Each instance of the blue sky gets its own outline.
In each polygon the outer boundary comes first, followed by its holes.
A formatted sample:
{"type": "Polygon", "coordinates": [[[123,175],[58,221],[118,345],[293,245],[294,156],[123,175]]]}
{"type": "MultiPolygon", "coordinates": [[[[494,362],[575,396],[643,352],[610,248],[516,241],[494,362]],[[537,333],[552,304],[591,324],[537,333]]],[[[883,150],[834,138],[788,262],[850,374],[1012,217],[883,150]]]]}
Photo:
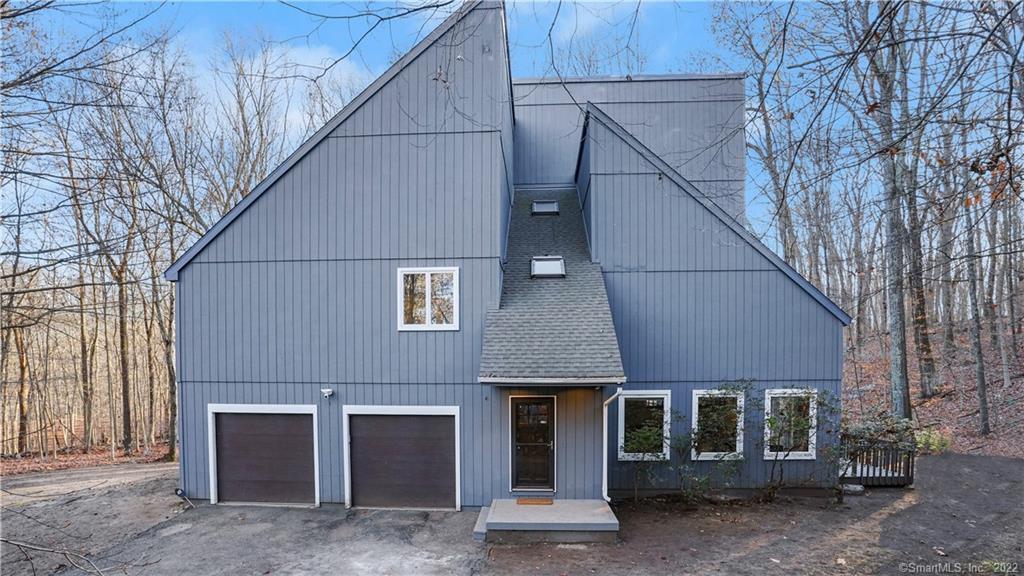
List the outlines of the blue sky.
{"type": "MultiPolygon", "coordinates": [[[[315,69],[333,61],[346,52],[366,29],[366,21],[325,21],[302,11],[344,15],[367,3],[297,2],[292,6],[275,1],[169,2],[145,21],[145,28],[168,28],[175,35],[178,46],[190,56],[202,81],[209,81],[211,63],[223,44],[225,33],[241,39],[262,36],[287,46],[290,59],[315,69]]],[[[547,34],[554,20],[552,36],[561,47],[577,41],[621,45],[637,5],[634,0],[611,2],[565,1],[556,17],[557,2],[508,2],[507,10],[513,77],[551,76],[547,34]]],[[[678,2],[645,0],[641,3],[633,34],[646,58],[645,73],[667,73],[743,71],[743,64],[719,45],[711,30],[715,4],[703,2],[678,2]]],[[[439,12],[421,13],[382,24],[361,42],[358,50],[338,65],[335,72],[355,78],[355,86],[364,87],[441,21],[454,8],[455,3],[439,12]]],[[[747,215],[755,224],[766,212],[765,200],[756,193],[757,173],[748,161],[747,215]]],[[[151,2],[114,3],[122,21],[158,7],[151,2]]],[[[51,34],[58,37],[62,30],[79,26],[74,17],[51,22],[51,34]]],[[[374,3],[373,9],[394,8],[396,4],[374,3]]]]}
{"type": "MultiPolygon", "coordinates": [[[[276,1],[187,2],[168,4],[151,19],[150,26],[167,26],[179,36],[179,43],[200,67],[211,60],[211,54],[221,46],[225,32],[240,37],[261,35],[288,45],[292,58],[314,67],[333,61],[352,46],[355,38],[367,28],[365,22],[323,21],[302,12],[299,8],[313,12],[335,14],[351,13],[353,6],[366,7],[361,3],[303,2],[289,6],[276,1]]],[[[637,5],[633,0],[610,2],[565,2],[556,16],[558,2],[508,2],[507,11],[513,77],[551,76],[547,34],[555,20],[552,36],[559,46],[578,41],[622,43],[637,5]]],[[[714,3],[655,1],[642,1],[633,34],[646,57],[645,73],[667,73],[743,71],[743,64],[719,45],[712,31],[714,3]]],[[[383,72],[398,55],[404,53],[450,13],[450,6],[442,12],[423,13],[382,24],[362,42],[356,52],[339,65],[341,72],[359,78],[357,85],[364,85],[383,72]]],[[[748,163],[747,216],[755,224],[767,213],[765,199],[756,193],[757,172],[748,163]]],[[[122,5],[127,11],[152,9],[152,3],[122,5]]],[[[397,6],[377,3],[374,8],[397,6]]]]}
{"type": "MultiPolygon", "coordinates": [[[[340,55],[353,44],[353,38],[366,27],[362,22],[350,27],[344,22],[332,21],[325,24],[295,8],[276,2],[187,2],[167,5],[149,20],[151,25],[166,25],[178,33],[184,46],[201,62],[205,54],[216,48],[225,32],[241,35],[261,34],[314,55],[340,55]]],[[[645,2],[641,6],[635,33],[648,58],[646,71],[650,73],[698,71],[700,58],[717,51],[710,29],[712,7],[705,3],[645,2]]],[[[557,9],[556,2],[523,2],[508,4],[509,32],[514,76],[536,76],[545,74],[548,55],[546,36],[557,9]]],[[[607,38],[625,34],[636,4],[632,2],[579,2],[563,5],[553,32],[557,42],[567,43],[574,38],[607,38]]],[[[379,74],[387,65],[395,50],[403,51],[428,32],[445,14],[436,14],[432,17],[418,15],[383,24],[371,34],[352,57],[348,65],[374,75],[379,74]]],[[[325,2],[295,3],[306,10],[337,14],[346,11],[338,4],[325,2]]],[[[144,9],[147,4],[129,6],[128,11],[144,9]]]]}

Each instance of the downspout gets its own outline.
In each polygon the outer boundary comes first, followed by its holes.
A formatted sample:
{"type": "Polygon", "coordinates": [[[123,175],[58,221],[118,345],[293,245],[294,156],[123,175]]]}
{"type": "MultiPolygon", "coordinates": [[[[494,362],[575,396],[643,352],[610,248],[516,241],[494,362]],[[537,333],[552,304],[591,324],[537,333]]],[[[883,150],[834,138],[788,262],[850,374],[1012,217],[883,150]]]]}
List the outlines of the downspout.
{"type": "Polygon", "coordinates": [[[610,498],[608,495],[608,406],[622,394],[622,387],[618,387],[614,394],[604,401],[603,405],[602,448],[602,497],[606,502],[610,502],[610,498]]]}

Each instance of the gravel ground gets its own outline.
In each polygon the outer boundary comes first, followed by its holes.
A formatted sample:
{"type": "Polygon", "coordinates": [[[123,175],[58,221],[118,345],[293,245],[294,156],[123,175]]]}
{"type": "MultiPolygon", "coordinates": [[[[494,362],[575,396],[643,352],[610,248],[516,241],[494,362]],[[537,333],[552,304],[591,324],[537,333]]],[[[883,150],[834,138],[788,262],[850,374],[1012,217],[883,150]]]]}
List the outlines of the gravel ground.
{"type": "MultiPolygon", "coordinates": [[[[621,504],[615,507],[622,526],[620,543],[584,545],[487,545],[471,540],[476,511],[456,513],[370,510],[347,510],[335,504],[317,509],[200,505],[189,510],[173,493],[177,468],[166,465],[132,465],[19,476],[3,479],[3,538],[86,553],[98,567],[131,574],[522,574],[673,574],[696,573],[767,574],[889,574],[924,570],[939,563],[960,563],[960,572],[970,572],[969,562],[990,573],[1001,562],[1024,564],[1021,536],[1024,532],[1024,460],[949,454],[919,458],[917,486],[912,490],[872,490],[837,507],[819,499],[783,499],[772,504],[708,505],[691,511],[670,504],[621,504]]],[[[2,574],[74,573],[67,558],[30,550],[31,564],[19,549],[4,543],[0,560],[2,574]]]]}

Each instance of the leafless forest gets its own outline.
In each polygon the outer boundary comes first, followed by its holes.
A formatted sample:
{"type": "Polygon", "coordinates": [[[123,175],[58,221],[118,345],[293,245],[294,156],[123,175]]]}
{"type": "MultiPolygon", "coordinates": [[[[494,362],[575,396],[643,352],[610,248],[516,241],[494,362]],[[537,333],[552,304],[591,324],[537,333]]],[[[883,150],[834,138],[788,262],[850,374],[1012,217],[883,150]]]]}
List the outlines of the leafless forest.
{"type": "MultiPolygon", "coordinates": [[[[1024,7],[1021,2],[939,3],[899,2],[727,4],[713,6],[717,55],[679,63],[678,72],[737,69],[747,72],[748,199],[751,229],[855,318],[846,335],[847,371],[845,407],[851,419],[877,409],[915,418],[916,425],[956,435],[967,449],[1023,436],[1024,255],[1021,172],[1024,168],[1024,7]]],[[[351,33],[338,36],[340,59],[313,66],[296,61],[279,39],[225,32],[218,51],[201,62],[184,50],[174,31],[153,24],[161,5],[62,4],[33,0],[2,4],[2,134],[2,367],[2,453],[7,456],[104,450],[148,453],[163,442],[175,446],[174,296],[162,270],[367,82],[341,63],[390,21],[451,11],[455,2],[360,7],[326,5],[310,17],[310,27],[343,23],[351,33]],[[76,24],[55,33],[58,18],[72,19],[76,24]]],[[[644,4],[612,5],[614,40],[557,39],[548,31],[546,45],[534,48],[548,59],[548,75],[645,72],[645,52],[658,40],[640,35],[644,4]]],[[[602,9],[566,4],[544,14],[551,27],[574,10],[602,9]]]]}

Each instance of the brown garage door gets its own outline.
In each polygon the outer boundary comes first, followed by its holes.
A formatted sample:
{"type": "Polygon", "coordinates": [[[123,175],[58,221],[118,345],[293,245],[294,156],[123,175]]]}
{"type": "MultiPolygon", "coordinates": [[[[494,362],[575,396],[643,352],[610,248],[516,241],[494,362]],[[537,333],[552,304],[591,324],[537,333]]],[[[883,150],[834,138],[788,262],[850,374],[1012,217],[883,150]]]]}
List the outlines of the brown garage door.
{"type": "Polygon", "coordinates": [[[217,413],[215,426],[216,434],[217,487],[218,501],[294,503],[315,503],[313,416],[308,414],[251,414],[217,413]]]}
{"type": "Polygon", "coordinates": [[[357,506],[380,507],[436,508],[454,508],[456,484],[455,422],[453,416],[389,415],[351,415],[349,421],[352,504],[357,506]]]}

